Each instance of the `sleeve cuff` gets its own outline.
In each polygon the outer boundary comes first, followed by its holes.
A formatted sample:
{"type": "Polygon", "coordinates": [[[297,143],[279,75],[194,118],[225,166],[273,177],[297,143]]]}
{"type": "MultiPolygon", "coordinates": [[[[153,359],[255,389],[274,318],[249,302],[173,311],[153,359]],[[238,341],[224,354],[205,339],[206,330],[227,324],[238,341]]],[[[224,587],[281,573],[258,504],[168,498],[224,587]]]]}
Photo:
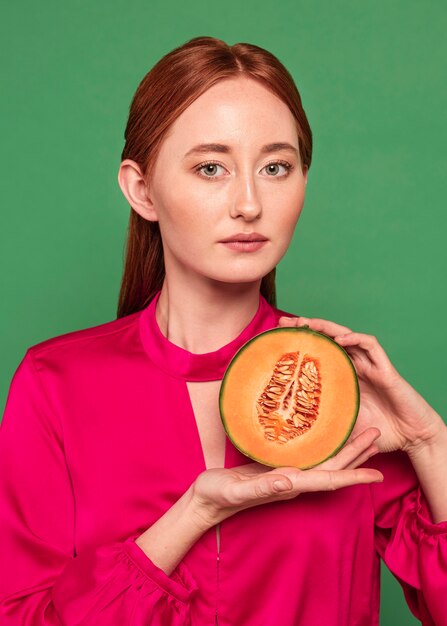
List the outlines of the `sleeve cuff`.
{"type": "Polygon", "coordinates": [[[182,602],[187,602],[193,592],[197,590],[198,586],[194,578],[184,563],[180,562],[170,576],[169,576],[160,568],[151,561],[145,553],[135,542],[135,538],[131,537],[123,542],[123,550],[136,567],[166,592],[182,602]]]}
{"type": "Polygon", "coordinates": [[[430,535],[447,534],[447,521],[442,521],[437,523],[433,522],[426,498],[425,497],[420,486],[418,486],[415,503],[415,512],[417,523],[421,530],[430,535]]]}

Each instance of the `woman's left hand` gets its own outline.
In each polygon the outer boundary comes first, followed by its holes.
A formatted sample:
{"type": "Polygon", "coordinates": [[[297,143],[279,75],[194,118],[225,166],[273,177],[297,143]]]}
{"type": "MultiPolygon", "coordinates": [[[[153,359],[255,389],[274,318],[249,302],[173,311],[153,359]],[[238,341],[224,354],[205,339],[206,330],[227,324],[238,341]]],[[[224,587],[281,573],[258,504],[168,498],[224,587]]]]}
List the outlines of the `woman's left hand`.
{"type": "Polygon", "coordinates": [[[284,327],[308,325],[312,329],[326,334],[346,350],[354,364],[358,376],[360,391],[360,405],[358,417],[351,438],[369,427],[377,427],[382,434],[374,443],[380,452],[388,452],[399,449],[410,453],[420,448],[433,443],[441,436],[446,427],[442,419],[424,399],[395,369],[382,347],[374,336],[353,332],[348,328],[327,320],[301,317],[287,318],[283,316],[279,320],[278,326],[284,327]]]}

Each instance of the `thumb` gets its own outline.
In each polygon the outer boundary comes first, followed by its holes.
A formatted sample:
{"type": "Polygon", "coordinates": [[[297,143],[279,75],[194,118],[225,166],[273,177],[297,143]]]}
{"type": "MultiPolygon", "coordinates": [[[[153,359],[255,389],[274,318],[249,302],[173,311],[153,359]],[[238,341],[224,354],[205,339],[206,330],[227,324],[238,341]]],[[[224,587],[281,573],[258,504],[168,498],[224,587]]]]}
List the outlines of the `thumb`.
{"type": "Polygon", "coordinates": [[[288,490],[292,489],[293,486],[289,478],[282,476],[279,478],[277,477],[274,479],[272,487],[275,492],[279,492],[288,490]]]}
{"type": "Polygon", "coordinates": [[[246,501],[251,501],[271,497],[281,492],[287,491],[292,489],[293,485],[289,478],[283,475],[276,473],[266,473],[264,474],[241,482],[238,486],[240,490],[239,496],[246,501]]]}

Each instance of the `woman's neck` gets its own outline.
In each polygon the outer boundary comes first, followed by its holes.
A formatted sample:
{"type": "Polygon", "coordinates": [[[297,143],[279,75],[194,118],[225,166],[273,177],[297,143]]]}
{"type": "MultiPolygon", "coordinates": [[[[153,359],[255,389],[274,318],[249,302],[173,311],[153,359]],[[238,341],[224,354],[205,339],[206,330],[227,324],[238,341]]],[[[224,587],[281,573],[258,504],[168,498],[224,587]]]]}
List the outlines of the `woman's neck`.
{"type": "Polygon", "coordinates": [[[173,284],[165,278],[156,309],[156,320],[161,332],[171,342],[193,353],[201,354],[215,351],[238,336],[254,317],[259,307],[260,287],[261,281],[243,284],[220,284],[219,287],[209,285],[193,289],[183,283],[173,284]]]}

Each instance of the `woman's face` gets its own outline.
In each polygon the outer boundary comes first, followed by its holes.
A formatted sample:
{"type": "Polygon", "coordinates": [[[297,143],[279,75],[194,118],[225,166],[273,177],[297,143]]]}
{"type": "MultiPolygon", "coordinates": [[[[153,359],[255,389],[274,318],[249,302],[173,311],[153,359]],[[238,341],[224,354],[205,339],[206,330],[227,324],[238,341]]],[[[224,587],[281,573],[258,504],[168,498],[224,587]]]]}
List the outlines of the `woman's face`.
{"type": "Polygon", "coordinates": [[[294,119],[287,105],[260,84],[248,78],[225,79],[213,86],[192,103],[177,119],[164,139],[147,190],[148,208],[143,217],[158,220],[162,238],[167,276],[177,272],[182,280],[189,280],[199,275],[208,279],[233,283],[258,281],[276,266],[287,250],[304,203],[307,170],[303,173],[298,148],[298,138],[294,119]],[[225,245],[220,241],[241,233],[248,234],[255,232],[261,235],[268,241],[255,251],[239,250],[225,245]],[[265,147],[276,143],[289,143],[291,148],[265,147]],[[195,150],[199,144],[219,144],[226,147],[213,146],[195,150]]]}

